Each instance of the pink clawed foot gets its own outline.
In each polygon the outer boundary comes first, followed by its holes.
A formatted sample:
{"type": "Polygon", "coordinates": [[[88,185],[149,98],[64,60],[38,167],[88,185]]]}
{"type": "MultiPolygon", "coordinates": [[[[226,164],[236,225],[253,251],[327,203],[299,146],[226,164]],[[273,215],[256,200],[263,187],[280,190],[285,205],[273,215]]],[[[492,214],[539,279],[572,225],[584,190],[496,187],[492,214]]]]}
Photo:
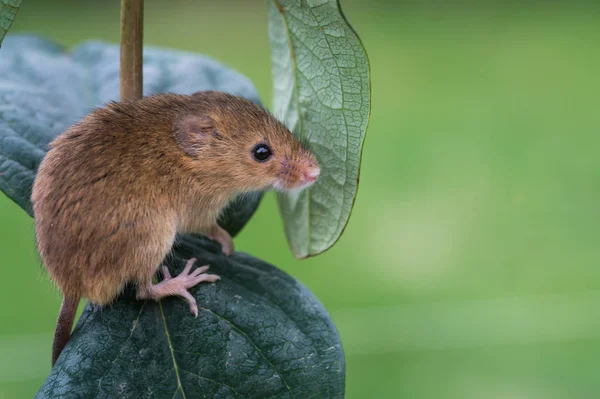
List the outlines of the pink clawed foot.
{"type": "Polygon", "coordinates": [[[215,225],[207,236],[211,239],[216,241],[220,243],[222,247],[222,251],[225,255],[229,256],[233,254],[234,250],[234,246],[232,238],[228,232],[219,226],[215,225]]]}
{"type": "Polygon", "coordinates": [[[208,265],[203,266],[198,268],[191,273],[189,272],[196,261],[193,257],[187,263],[183,271],[177,277],[172,277],[169,272],[167,267],[162,266],[163,281],[157,284],[150,284],[144,288],[138,289],[137,296],[138,299],[153,299],[157,300],[164,297],[177,295],[186,299],[189,304],[191,313],[198,316],[198,307],[195,298],[189,293],[188,289],[202,282],[215,282],[221,278],[217,275],[213,275],[204,273],[209,269],[208,265]]]}

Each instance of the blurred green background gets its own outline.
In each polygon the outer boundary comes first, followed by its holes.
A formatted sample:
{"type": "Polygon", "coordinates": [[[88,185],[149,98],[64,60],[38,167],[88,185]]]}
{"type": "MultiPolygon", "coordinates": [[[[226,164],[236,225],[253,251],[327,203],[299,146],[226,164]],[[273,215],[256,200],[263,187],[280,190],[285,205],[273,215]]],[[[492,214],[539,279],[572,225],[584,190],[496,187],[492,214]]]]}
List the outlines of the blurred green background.
{"type": "MultiPolygon", "coordinates": [[[[347,357],[347,398],[473,398],[595,398],[600,396],[598,361],[600,357],[600,157],[598,96],[600,92],[600,6],[590,2],[464,2],[423,1],[401,2],[342,0],[347,17],[358,31],[369,53],[372,73],[372,115],[365,145],[359,193],[349,226],[336,246],[321,256],[296,262],[287,246],[273,194],[269,194],[255,217],[236,240],[237,248],[274,263],[306,284],[328,308],[341,334],[347,357]]],[[[49,372],[51,337],[61,298],[41,269],[34,245],[32,220],[7,198],[0,194],[0,254],[3,282],[0,288],[0,398],[31,398],[49,372]]],[[[254,82],[266,104],[271,104],[270,64],[265,1],[146,1],[145,43],[205,53],[244,73],[254,82]]],[[[119,41],[119,1],[24,0],[12,32],[38,32],[69,46],[90,38],[119,41]]]]}

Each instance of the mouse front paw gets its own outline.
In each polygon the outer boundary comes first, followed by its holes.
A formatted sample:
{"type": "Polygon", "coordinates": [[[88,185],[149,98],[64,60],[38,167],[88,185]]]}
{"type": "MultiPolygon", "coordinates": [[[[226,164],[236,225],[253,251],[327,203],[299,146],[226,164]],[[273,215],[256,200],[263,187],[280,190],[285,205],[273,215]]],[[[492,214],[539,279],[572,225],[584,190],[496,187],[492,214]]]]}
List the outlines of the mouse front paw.
{"type": "Polygon", "coordinates": [[[198,314],[198,308],[196,300],[189,292],[188,289],[202,282],[215,282],[221,278],[217,275],[204,273],[209,269],[208,265],[203,266],[196,269],[190,273],[192,267],[197,260],[193,257],[187,263],[183,271],[175,277],[172,277],[166,265],[162,267],[163,280],[157,284],[148,283],[146,286],[138,288],[137,295],[137,299],[153,299],[158,300],[165,297],[172,296],[182,296],[189,304],[191,313],[196,317],[198,314]]]}
{"type": "Polygon", "coordinates": [[[231,256],[234,252],[234,244],[231,235],[225,230],[216,224],[207,235],[207,237],[218,242],[222,248],[222,252],[227,256],[231,256]]]}

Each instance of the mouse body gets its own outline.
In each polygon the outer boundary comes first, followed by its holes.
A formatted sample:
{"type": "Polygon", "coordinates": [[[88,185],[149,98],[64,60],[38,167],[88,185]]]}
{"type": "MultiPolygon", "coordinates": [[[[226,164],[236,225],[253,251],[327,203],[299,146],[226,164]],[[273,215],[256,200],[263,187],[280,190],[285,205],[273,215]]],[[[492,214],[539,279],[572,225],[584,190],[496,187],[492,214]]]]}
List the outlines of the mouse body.
{"type": "Polygon", "coordinates": [[[162,268],[163,280],[155,285],[152,280],[179,233],[201,233],[219,242],[226,256],[235,250],[230,235],[216,223],[220,213],[238,194],[273,189],[283,191],[307,188],[321,173],[316,158],[285,126],[261,107],[241,97],[214,91],[202,91],[191,95],[159,94],[132,101],[113,102],[95,110],[54,139],[40,166],[33,186],[32,197],[37,244],[44,266],[64,297],[55,332],[52,360],[53,365],[68,341],[79,301],[84,298],[97,305],[106,305],[115,300],[127,283],[135,284],[137,299],[157,299],[177,294],[189,302],[191,313],[198,315],[197,303],[187,289],[201,282],[215,282],[220,277],[206,273],[208,265],[191,270],[195,260],[191,258],[180,275],[171,277],[166,267],[162,268]]]}

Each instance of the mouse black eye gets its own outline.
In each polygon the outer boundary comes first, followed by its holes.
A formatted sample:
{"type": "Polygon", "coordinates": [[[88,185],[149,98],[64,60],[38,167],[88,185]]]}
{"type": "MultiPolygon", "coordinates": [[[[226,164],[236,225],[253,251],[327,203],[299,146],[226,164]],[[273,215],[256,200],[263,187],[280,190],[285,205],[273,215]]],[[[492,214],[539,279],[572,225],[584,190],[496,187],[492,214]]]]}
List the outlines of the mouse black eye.
{"type": "Polygon", "coordinates": [[[265,144],[258,144],[253,148],[252,153],[253,157],[259,162],[263,162],[269,159],[272,155],[272,154],[271,150],[269,146],[265,144]]]}

